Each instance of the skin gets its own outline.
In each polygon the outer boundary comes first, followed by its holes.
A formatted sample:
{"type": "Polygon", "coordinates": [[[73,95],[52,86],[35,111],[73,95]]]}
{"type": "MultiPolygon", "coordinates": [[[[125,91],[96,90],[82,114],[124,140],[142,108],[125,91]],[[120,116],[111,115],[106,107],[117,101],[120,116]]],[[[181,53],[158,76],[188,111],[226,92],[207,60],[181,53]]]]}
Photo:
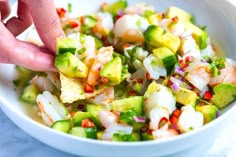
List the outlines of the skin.
{"type": "Polygon", "coordinates": [[[18,0],[18,4],[17,17],[12,17],[6,21],[6,19],[10,13],[10,6],[8,0],[0,0],[0,59],[0,63],[16,64],[36,71],[57,71],[54,65],[55,45],[56,38],[64,36],[64,33],[61,27],[60,21],[56,12],[55,6],[52,0],[18,0]],[[23,41],[16,39],[16,37],[29,27],[33,23],[34,23],[38,33],[45,46],[46,47],[40,47],[34,44],[23,41]]]}

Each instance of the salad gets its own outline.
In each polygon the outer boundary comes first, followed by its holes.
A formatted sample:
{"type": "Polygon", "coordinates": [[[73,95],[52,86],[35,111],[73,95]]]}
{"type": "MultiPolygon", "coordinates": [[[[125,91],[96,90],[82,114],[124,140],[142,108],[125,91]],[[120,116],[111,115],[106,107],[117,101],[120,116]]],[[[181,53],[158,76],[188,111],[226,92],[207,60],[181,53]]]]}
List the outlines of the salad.
{"type": "Polygon", "coordinates": [[[57,8],[57,12],[67,37],[57,39],[57,48],[55,60],[55,65],[58,69],[59,73],[45,72],[36,72],[17,66],[18,77],[12,82],[21,89],[20,100],[25,103],[30,104],[37,110],[37,114],[43,121],[47,125],[53,129],[75,136],[93,139],[125,142],[167,139],[198,129],[220,116],[220,110],[228,105],[236,99],[236,62],[231,59],[216,56],[217,50],[213,44],[205,27],[198,26],[194,21],[193,15],[180,8],[172,6],[165,12],[158,12],[150,5],[142,3],[129,6],[125,0],[121,0],[113,3],[104,3],[98,11],[92,14],[75,17],[70,16],[72,8],[70,3],[67,8],[57,8]]]}

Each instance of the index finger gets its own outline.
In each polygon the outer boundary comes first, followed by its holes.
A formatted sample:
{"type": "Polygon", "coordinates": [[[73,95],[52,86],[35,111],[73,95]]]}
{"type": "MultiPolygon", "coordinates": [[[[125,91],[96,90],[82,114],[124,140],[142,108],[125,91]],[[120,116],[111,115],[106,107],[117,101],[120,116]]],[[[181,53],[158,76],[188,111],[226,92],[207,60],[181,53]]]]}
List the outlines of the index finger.
{"type": "Polygon", "coordinates": [[[33,19],[35,25],[40,37],[47,48],[52,51],[55,52],[55,48],[56,46],[55,42],[57,37],[59,37],[64,36],[64,32],[63,32],[59,18],[56,11],[55,5],[53,1],[54,0],[20,0],[23,2],[28,6],[30,12],[33,19]]]}

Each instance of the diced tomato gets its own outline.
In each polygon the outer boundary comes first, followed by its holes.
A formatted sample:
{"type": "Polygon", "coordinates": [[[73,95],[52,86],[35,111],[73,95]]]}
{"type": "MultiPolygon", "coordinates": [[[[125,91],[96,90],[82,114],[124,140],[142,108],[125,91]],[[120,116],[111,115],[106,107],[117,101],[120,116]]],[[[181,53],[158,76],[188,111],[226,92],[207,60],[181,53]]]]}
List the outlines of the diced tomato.
{"type": "Polygon", "coordinates": [[[185,59],[185,63],[188,64],[192,62],[193,61],[193,57],[191,56],[187,56],[185,59]]]}
{"type": "Polygon", "coordinates": [[[86,83],[85,88],[85,92],[88,93],[93,93],[94,91],[94,87],[86,83]]]}
{"type": "Polygon", "coordinates": [[[143,82],[144,81],[140,78],[138,78],[136,79],[137,83],[142,84],[143,82]]]}
{"type": "Polygon", "coordinates": [[[128,94],[130,96],[136,96],[137,95],[136,92],[132,91],[129,91],[128,94]]]}
{"type": "Polygon", "coordinates": [[[180,118],[179,117],[181,113],[179,109],[177,109],[173,111],[172,116],[175,116],[176,118],[180,118]]]}
{"type": "Polygon", "coordinates": [[[147,80],[151,80],[151,77],[149,73],[146,73],[146,78],[147,80]]]}
{"type": "Polygon", "coordinates": [[[163,127],[164,125],[168,123],[169,120],[165,117],[162,117],[159,123],[158,127],[159,129],[163,127]]]}
{"type": "Polygon", "coordinates": [[[171,128],[176,129],[177,128],[178,118],[176,116],[172,115],[170,119],[171,124],[171,128]]]}
{"type": "Polygon", "coordinates": [[[172,22],[177,23],[179,20],[180,19],[176,16],[172,18],[172,22]]]}
{"type": "Polygon", "coordinates": [[[81,125],[82,127],[87,128],[94,128],[95,126],[94,122],[93,122],[89,119],[88,118],[83,120],[82,119],[81,125]]]}
{"type": "Polygon", "coordinates": [[[151,135],[153,130],[149,129],[147,130],[147,134],[151,135]]]}
{"type": "Polygon", "coordinates": [[[78,22],[74,20],[70,20],[69,22],[68,20],[68,24],[71,28],[75,28],[79,26],[79,23],[78,22]]]}
{"type": "Polygon", "coordinates": [[[57,8],[56,10],[59,17],[61,18],[65,17],[66,13],[66,10],[63,8],[57,8]]]}
{"type": "Polygon", "coordinates": [[[72,118],[74,116],[76,112],[72,111],[71,110],[70,114],[72,118]]]}
{"type": "Polygon", "coordinates": [[[207,91],[204,93],[204,99],[209,100],[211,100],[212,96],[213,96],[211,92],[207,91]]]}

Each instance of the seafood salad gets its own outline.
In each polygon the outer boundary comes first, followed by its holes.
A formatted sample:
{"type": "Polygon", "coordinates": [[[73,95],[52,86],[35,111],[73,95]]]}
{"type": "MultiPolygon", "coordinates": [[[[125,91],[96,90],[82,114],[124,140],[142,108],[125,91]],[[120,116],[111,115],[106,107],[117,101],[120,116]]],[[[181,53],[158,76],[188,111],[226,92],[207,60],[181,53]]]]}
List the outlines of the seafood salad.
{"type": "Polygon", "coordinates": [[[236,99],[236,62],[231,59],[217,56],[218,51],[212,42],[205,26],[201,27],[194,22],[194,15],[178,7],[171,6],[164,12],[160,12],[150,5],[143,3],[128,5],[127,1],[122,0],[112,3],[103,3],[97,12],[76,17],[71,17],[72,8],[70,3],[67,8],[57,8],[57,12],[67,37],[57,38],[55,65],[58,69],[58,73],[48,72],[35,72],[16,65],[18,76],[13,82],[21,91],[20,100],[28,105],[32,105],[37,111],[37,115],[43,120],[44,124],[58,131],[85,138],[110,141],[128,142],[167,139],[201,128],[220,116],[220,111],[236,99]]]}

